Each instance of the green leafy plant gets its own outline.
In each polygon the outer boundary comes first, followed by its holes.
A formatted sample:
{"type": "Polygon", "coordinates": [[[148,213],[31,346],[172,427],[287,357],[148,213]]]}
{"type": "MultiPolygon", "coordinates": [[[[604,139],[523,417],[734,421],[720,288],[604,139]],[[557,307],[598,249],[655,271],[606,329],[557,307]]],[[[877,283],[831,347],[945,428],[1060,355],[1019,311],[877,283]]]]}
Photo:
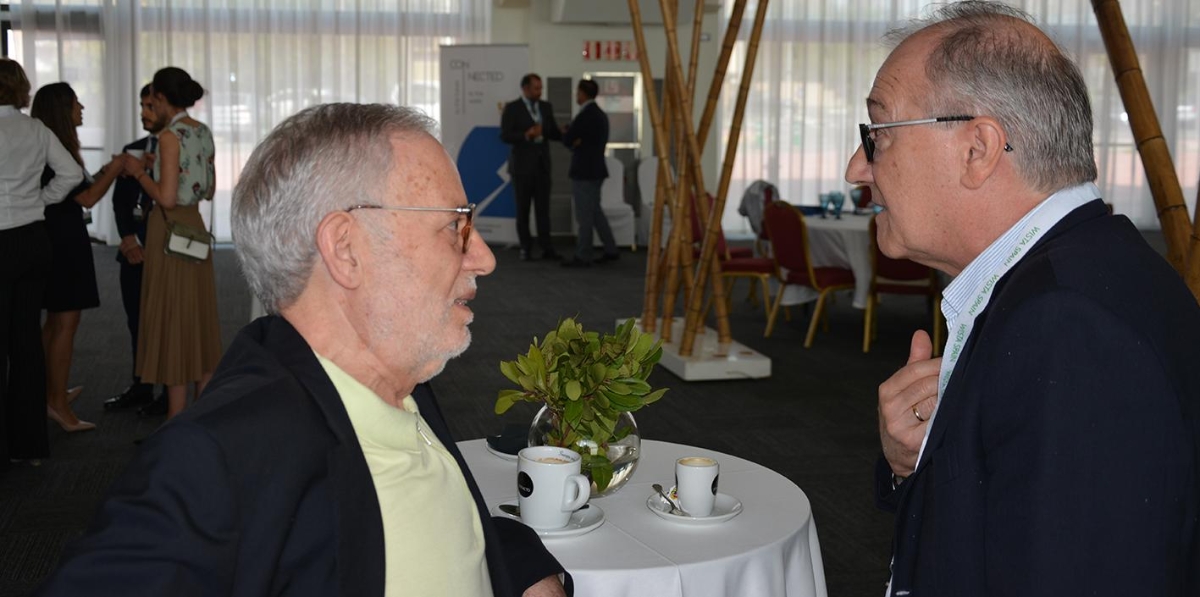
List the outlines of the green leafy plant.
{"type": "Polygon", "coordinates": [[[496,398],[495,412],[502,415],[518,401],[544,403],[554,414],[552,427],[547,434],[546,443],[572,449],[581,454],[583,466],[600,492],[606,489],[613,476],[613,466],[607,454],[608,444],[622,440],[630,428],[616,429],[621,412],[633,412],[660,399],[667,389],[653,390],[646,380],[662,355],[661,342],[637,329],[632,318],[627,320],[612,333],[601,336],[596,332],[588,332],[572,318],[566,318],[539,343],[536,337],[526,354],[519,354],[515,361],[500,361],[500,371],[521,389],[501,390],[496,398]]]}

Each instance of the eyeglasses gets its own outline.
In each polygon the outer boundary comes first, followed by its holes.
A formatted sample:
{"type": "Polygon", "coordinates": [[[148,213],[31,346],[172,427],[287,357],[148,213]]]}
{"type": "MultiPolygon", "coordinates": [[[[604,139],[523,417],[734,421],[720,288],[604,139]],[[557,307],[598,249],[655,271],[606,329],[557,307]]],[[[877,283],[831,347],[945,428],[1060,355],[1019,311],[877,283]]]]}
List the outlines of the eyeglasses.
{"type": "Polygon", "coordinates": [[[459,207],[426,207],[404,206],[387,206],[367,204],[356,205],[346,208],[346,213],[361,209],[378,209],[392,211],[446,212],[451,212],[464,215],[466,219],[465,224],[460,224],[458,230],[462,238],[462,253],[467,254],[472,230],[473,215],[476,208],[476,203],[469,203],[468,205],[459,207]]]}
{"type": "MultiPolygon", "coordinates": [[[[975,116],[957,115],[887,123],[871,124],[859,124],[860,136],[866,159],[868,163],[872,163],[876,147],[871,133],[876,130],[903,126],[918,125],[946,122],[960,122],[974,120],[975,116]]],[[[1006,143],[1004,149],[1007,153],[1013,151],[1012,147],[1006,143]]]]}

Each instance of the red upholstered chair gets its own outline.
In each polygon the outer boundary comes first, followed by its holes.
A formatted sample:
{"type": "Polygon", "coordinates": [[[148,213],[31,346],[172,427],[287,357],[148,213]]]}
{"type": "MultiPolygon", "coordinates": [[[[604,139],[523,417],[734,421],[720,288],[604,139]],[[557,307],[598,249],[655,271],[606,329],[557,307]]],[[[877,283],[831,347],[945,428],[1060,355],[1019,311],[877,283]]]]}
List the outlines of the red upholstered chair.
{"type": "Polygon", "coordinates": [[[783,201],[776,201],[766,206],[764,213],[764,225],[771,240],[774,260],[779,269],[779,278],[781,285],[769,315],[765,336],[769,338],[777,317],[784,291],[789,284],[813,288],[819,295],[808,329],[804,346],[810,348],[828,296],[835,291],[854,287],[855,281],[853,272],[848,268],[814,267],[811,260],[806,226],[803,215],[793,206],[783,201]]]}
{"type": "Polygon", "coordinates": [[[940,307],[941,297],[940,286],[936,271],[929,267],[906,259],[895,259],[888,257],[881,252],[878,245],[875,216],[871,216],[870,231],[873,274],[864,316],[863,353],[869,352],[870,344],[876,335],[878,295],[882,293],[894,294],[921,295],[928,296],[933,314],[933,334],[934,356],[939,356],[943,345],[942,335],[944,324],[940,307]]]}
{"type": "MultiPolygon", "coordinates": [[[[718,259],[724,259],[748,257],[753,257],[755,251],[750,247],[729,247],[726,243],[722,228],[718,225],[718,245],[717,249],[718,259]]],[[[704,233],[704,224],[700,218],[697,204],[693,201],[691,216],[693,247],[693,259],[699,259],[704,233]]],[[[709,211],[711,211],[716,199],[709,193],[708,198],[709,211]]]]}

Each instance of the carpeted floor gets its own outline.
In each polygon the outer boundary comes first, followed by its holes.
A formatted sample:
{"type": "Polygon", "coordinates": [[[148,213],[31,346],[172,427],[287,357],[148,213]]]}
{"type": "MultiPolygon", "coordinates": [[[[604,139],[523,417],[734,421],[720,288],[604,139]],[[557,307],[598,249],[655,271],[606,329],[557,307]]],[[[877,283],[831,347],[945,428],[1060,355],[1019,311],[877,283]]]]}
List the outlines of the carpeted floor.
{"type": "MultiPolygon", "coordinates": [[[[651,377],[652,384],[672,388],[662,401],[636,414],[644,437],[702,446],[756,461],[785,475],[805,491],[812,503],[821,543],[830,596],[877,597],[884,592],[890,548],[891,518],[873,507],[871,473],[878,448],[875,407],[877,385],[904,362],[911,330],[929,323],[929,314],[922,298],[892,297],[881,307],[878,342],[868,356],[861,352],[862,312],[852,308],[847,295],[832,306],[829,318],[830,331],[820,333],[812,350],[802,348],[806,313],[796,308],[768,340],[762,337],[766,316],[744,300],[745,287],[735,290],[731,323],[735,339],[773,358],[773,377],[763,380],[685,383],[661,368],[651,377]]],[[[162,420],[140,418],[132,412],[103,412],[102,400],[124,389],[132,362],[117,281],[115,248],[96,246],[94,252],[103,306],[83,314],[70,384],[86,386],[75,407],[82,418],[97,423],[97,431],[68,435],[51,423],[52,457],[36,468],[17,467],[0,477],[0,596],[28,594],[54,566],[64,546],[83,531],[108,486],[136,449],[134,439],[149,435],[162,420]]],[[[501,419],[492,413],[496,391],[508,386],[497,364],[525,350],[534,335],[543,336],[561,317],[576,316],[590,328],[610,329],[617,318],[640,313],[646,252],[624,253],[618,262],[585,270],[565,269],[552,262],[520,262],[516,251],[497,248],[498,272],[480,281],[472,347],[433,381],[455,436],[464,440],[496,432],[507,422],[524,422],[532,418],[532,405],[518,405],[501,419]]],[[[223,340],[228,344],[249,315],[249,296],[230,249],[215,252],[223,340]]]]}

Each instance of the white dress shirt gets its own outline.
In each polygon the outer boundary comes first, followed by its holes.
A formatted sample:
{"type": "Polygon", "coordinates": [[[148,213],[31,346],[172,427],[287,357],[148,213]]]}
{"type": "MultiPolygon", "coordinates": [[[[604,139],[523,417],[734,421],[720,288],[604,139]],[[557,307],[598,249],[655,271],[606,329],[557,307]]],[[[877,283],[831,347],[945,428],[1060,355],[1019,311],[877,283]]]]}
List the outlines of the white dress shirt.
{"type": "Polygon", "coordinates": [[[85,178],[83,169],[50,130],[41,122],[23,114],[12,105],[0,106],[0,230],[8,230],[43,220],[43,207],[60,201],[85,178]],[[55,171],[55,175],[45,188],[41,188],[41,176],[47,164],[55,171]]]}

